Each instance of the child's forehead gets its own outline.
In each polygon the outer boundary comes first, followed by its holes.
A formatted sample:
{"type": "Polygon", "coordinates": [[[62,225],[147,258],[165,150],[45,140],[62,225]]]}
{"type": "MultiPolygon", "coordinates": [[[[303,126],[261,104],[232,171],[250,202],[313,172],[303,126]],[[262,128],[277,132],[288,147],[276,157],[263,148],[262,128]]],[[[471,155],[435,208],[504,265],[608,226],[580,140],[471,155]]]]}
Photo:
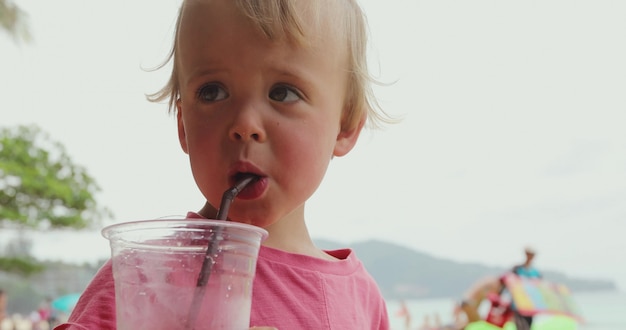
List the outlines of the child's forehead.
{"type": "MultiPolygon", "coordinates": [[[[254,17],[246,8],[237,6],[233,0],[188,0],[181,14],[175,48],[175,61],[177,78],[187,81],[193,77],[211,73],[224,72],[231,74],[243,70],[249,73],[259,71],[288,73],[294,76],[303,77],[308,75],[302,73],[301,67],[311,68],[316,67],[321,71],[324,66],[332,66],[334,71],[347,72],[349,64],[348,47],[331,33],[311,28],[312,23],[304,20],[291,22],[284,18],[281,24],[265,24],[268,13],[261,13],[254,17]]],[[[301,9],[291,7],[292,11],[301,9]]]]}
{"type": "Polygon", "coordinates": [[[239,16],[240,20],[218,20],[214,23],[220,23],[225,26],[245,23],[257,29],[259,33],[269,39],[276,40],[286,39],[301,46],[313,44],[325,39],[327,45],[333,39],[343,38],[342,17],[346,15],[345,6],[340,6],[345,0],[275,0],[271,1],[259,0],[185,0],[183,4],[182,23],[188,23],[186,17],[193,15],[202,15],[206,17],[197,17],[196,23],[205,20],[213,20],[225,13],[239,16]],[[206,10],[201,10],[202,6],[206,10]]]}

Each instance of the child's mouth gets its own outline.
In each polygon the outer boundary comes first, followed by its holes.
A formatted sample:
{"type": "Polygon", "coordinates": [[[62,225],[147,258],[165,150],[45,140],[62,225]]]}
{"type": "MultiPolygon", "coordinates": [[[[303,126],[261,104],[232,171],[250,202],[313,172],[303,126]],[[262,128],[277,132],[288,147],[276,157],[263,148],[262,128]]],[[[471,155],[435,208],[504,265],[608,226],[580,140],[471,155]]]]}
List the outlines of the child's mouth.
{"type": "Polygon", "coordinates": [[[241,181],[249,177],[253,177],[253,181],[249,183],[252,184],[259,179],[260,179],[260,176],[253,173],[247,172],[239,172],[237,173],[231,177],[231,183],[236,183],[241,181]]]}
{"type": "Polygon", "coordinates": [[[237,198],[247,200],[254,199],[261,196],[265,190],[267,186],[267,182],[266,178],[254,173],[248,172],[238,172],[230,178],[231,184],[236,184],[236,183],[246,179],[252,177],[252,181],[251,181],[238,193],[237,198]]]}

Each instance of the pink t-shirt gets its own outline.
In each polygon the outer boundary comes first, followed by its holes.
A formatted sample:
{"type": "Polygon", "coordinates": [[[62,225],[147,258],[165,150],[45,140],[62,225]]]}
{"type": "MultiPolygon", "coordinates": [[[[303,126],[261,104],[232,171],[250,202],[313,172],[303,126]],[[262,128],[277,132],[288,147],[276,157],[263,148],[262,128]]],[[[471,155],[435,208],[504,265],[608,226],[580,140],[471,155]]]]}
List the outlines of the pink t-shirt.
{"type": "MultiPolygon", "coordinates": [[[[331,261],[290,253],[262,246],[260,250],[253,287],[251,326],[273,326],[281,330],[292,329],[389,329],[387,310],[382,296],[376,284],[352,251],[347,249],[326,252],[341,260],[331,261]]],[[[111,261],[108,261],[97,273],[80,298],[67,323],[57,326],[54,330],[71,329],[82,329],[97,330],[115,329],[115,295],[111,261]]],[[[189,217],[198,218],[197,214],[189,213],[189,217]]]]}
{"type": "Polygon", "coordinates": [[[389,329],[387,310],[384,301],[376,284],[350,249],[326,251],[339,259],[339,261],[329,261],[302,255],[293,254],[271,248],[261,247],[253,288],[251,326],[274,326],[280,329],[389,329]]]}

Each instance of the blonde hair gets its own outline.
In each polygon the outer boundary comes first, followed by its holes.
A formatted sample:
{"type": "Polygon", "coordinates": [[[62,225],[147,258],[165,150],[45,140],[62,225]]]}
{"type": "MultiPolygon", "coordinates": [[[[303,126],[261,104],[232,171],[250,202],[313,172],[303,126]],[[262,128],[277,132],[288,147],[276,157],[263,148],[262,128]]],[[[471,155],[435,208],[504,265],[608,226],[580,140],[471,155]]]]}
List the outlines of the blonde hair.
{"type": "MultiPolygon", "coordinates": [[[[304,15],[299,11],[298,5],[308,5],[306,21],[319,24],[319,22],[332,22],[337,25],[338,31],[333,31],[334,36],[339,36],[347,48],[348,56],[349,73],[347,96],[342,119],[342,129],[347,131],[356,128],[362,119],[366,118],[369,127],[377,128],[395,121],[380,108],[373,92],[372,85],[378,82],[370,75],[367,64],[367,24],[365,15],[355,0],[331,0],[323,1],[303,0],[299,3],[295,0],[232,0],[243,14],[270,40],[286,39],[299,45],[306,45],[308,36],[304,28],[304,15]],[[325,17],[321,20],[320,15],[334,15],[334,17],[325,17]]],[[[185,6],[190,0],[184,0],[177,17],[175,36],[172,48],[165,62],[155,69],[160,69],[170,61],[174,62],[170,78],[166,85],[156,93],[147,95],[148,100],[152,102],[159,102],[168,100],[170,112],[176,112],[176,102],[180,96],[180,85],[178,79],[179,64],[177,58],[178,35],[185,6]]],[[[319,29],[309,27],[309,31],[315,31],[319,29]]]]}

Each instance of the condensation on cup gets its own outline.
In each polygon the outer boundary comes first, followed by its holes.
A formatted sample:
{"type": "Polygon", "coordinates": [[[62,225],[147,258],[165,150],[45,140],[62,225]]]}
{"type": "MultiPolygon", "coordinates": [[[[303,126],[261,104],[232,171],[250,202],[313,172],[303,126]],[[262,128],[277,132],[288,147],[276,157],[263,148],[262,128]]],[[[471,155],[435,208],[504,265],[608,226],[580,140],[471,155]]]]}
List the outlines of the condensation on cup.
{"type": "Polygon", "coordinates": [[[116,224],[102,229],[102,235],[110,241],[115,288],[117,329],[172,329],[249,329],[252,287],[260,244],[269,234],[264,229],[250,225],[220,220],[186,219],[136,221],[116,224]],[[197,291],[198,279],[205,256],[210,263],[208,279],[202,291],[202,297],[195,302],[193,298],[197,291]],[[191,304],[200,301],[197,314],[190,318],[191,304]],[[215,245],[214,254],[207,256],[207,247],[211,244],[215,245]]]}

